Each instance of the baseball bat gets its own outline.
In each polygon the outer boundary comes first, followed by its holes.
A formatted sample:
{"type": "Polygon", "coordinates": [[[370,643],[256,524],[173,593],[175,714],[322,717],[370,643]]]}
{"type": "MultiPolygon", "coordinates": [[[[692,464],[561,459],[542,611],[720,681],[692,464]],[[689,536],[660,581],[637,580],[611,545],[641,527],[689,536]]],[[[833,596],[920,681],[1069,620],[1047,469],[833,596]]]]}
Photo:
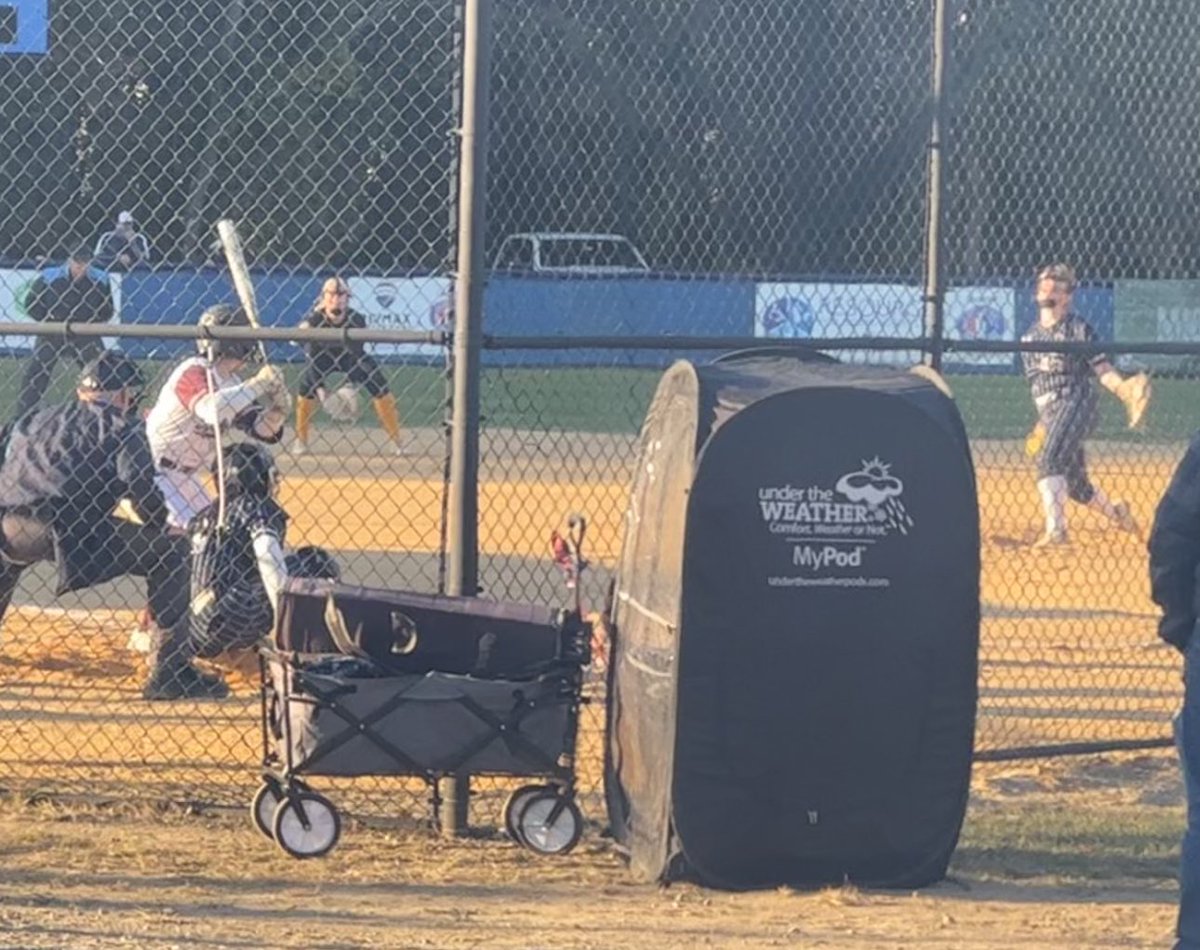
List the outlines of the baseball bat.
{"type": "MultiPolygon", "coordinates": [[[[251,325],[256,328],[261,328],[258,307],[253,285],[245,259],[243,248],[234,222],[229,219],[220,219],[216,226],[234,287],[242,307],[251,325]]],[[[268,362],[264,343],[259,341],[258,346],[263,363],[268,362]]]]}

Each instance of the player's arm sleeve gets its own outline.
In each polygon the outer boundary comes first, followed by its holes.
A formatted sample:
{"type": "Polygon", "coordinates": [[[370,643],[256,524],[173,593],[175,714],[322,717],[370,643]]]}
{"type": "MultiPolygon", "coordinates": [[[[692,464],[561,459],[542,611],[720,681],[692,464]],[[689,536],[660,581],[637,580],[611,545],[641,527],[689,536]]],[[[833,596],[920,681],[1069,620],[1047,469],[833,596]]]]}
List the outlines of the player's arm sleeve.
{"type": "Polygon", "coordinates": [[[272,526],[270,522],[265,521],[251,527],[252,544],[260,576],[274,612],[278,615],[280,594],[288,578],[287,567],[280,534],[272,526]]]}
{"type": "Polygon", "coordinates": [[[1194,438],[1157,507],[1148,543],[1151,597],[1163,612],[1159,624],[1159,634],[1162,639],[1182,650],[1186,647],[1193,633],[1200,610],[1200,436],[1194,438]]]}
{"type": "Polygon", "coordinates": [[[167,507],[161,491],[155,480],[155,469],[149,446],[144,431],[139,425],[130,431],[122,441],[117,454],[117,475],[125,487],[126,495],[140,518],[147,526],[164,527],[167,520],[167,507]]]}
{"type": "MultiPolygon", "coordinates": [[[[1103,376],[1114,369],[1109,356],[1105,353],[1100,352],[1085,357],[1088,363],[1097,376],[1103,376]]],[[[1081,334],[1082,341],[1090,343],[1098,341],[1099,337],[1089,322],[1080,320],[1082,330],[1081,334]]]]}
{"type": "Polygon", "coordinates": [[[213,428],[224,428],[234,423],[239,417],[254,411],[257,405],[257,393],[244,382],[212,391],[209,387],[206,373],[202,366],[194,366],[182,375],[177,385],[177,395],[182,403],[203,422],[213,428]]]}
{"type": "MultiPolygon", "coordinates": [[[[1026,380],[1031,382],[1036,374],[1036,361],[1039,354],[1030,352],[1022,352],[1021,359],[1022,370],[1026,380]]],[[[1021,342],[1031,342],[1031,338],[1027,335],[1021,338],[1021,342]]]]}

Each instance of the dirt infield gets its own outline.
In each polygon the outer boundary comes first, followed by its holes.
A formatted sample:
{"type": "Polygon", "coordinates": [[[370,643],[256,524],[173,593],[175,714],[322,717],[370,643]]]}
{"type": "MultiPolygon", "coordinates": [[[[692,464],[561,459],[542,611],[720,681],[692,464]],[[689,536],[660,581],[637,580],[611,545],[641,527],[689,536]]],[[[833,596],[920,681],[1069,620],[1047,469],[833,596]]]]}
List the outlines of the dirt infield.
{"type": "MultiPolygon", "coordinates": [[[[137,696],[144,664],[124,646],[134,615],[127,588],[111,588],[109,609],[83,609],[70,597],[57,604],[28,589],[0,632],[0,786],[28,797],[83,793],[93,805],[0,806],[0,947],[604,947],[949,947],[978,950],[1024,947],[1163,946],[1169,941],[1180,795],[1170,756],[1103,769],[1079,761],[977,766],[967,836],[949,882],[919,894],[866,894],[850,889],[729,895],[678,886],[665,891],[632,882],[600,832],[602,704],[585,708],[579,760],[587,834],[578,853],[563,861],[538,861],[502,840],[494,828],[508,782],[477,779],[471,819],[479,837],[447,844],[429,834],[427,789],[406,779],[319,780],[320,788],[352,815],[343,844],[326,861],[291,862],[248,829],[243,810],[255,788],[259,748],[257,683],[235,676],[233,700],[218,704],[145,705],[137,696]],[[1111,865],[1097,871],[1097,828],[1071,829],[1076,816],[1105,815],[1112,808],[1111,865]],[[163,813],[128,802],[206,802],[206,806],[163,813]],[[1035,840],[1039,821],[1055,846],[1035,840]]],[[[1012,444],[976,446],[983,542],[979,747],[1166,736],[1179,689],[1177,657],[1157,642],[1141,541],[1107,530],[1092,513],[1074,510],[1070,548],[1041,551],[1027,546],[1040,527],[1034,478],[1012,444]]],[[[601,573],[618,555],[628,473],[628,442],[507,434],[486,460],[480,492],[481,546],[503,596],[560,589],[545,556],[547,531],[571,510],[589,514],[590,554],[601,573]],[[551,466],[554,452],[597,453],[575,473],[551,466]]],[[[291,540],[329,546],[378,570],[415,552],[437,553],[441,542],[441,472],[432,435],[408,458],[328,453],[286,461],[283,499],[292,514],[291,540]]],[[[1128,497],[1145,524],[1172,468],[1174,452],[1098,454],[1094,477],[1111,495],[1128,497]]]]}
{"type": "MultiPolygon", "coordinates": [[[[1144,549],[1139,539],[1107,530],[1092,512],[1073,511],[1073,545],[1063,550],[1034,550],[1027,545],[1039,528],[1038,501],[1030,472],[1010,444],[977,447],[983,542],[983,608],[978,745],[983,749],[1042,743],[1166,737],[1179,686],[1177,657],[1155,639],[1155,610],[1148,597],[1144,549]]],[[[7,618],[0,643],[0,714],[7,726],[0,747],[0,786],[46,782],[115,795],[128,786],[173,797],[205,797],[231,805],[252,792],[258,752],[256,685],[243,679],[235,683],[235,699],[223,704],[144,705],[137,697],[142,660],[124,648],[136,604],[100,611],[40,606],[28,600],[7,618]]],[[[411,476],[407,460],[363,455],[355,475],[335,474],[341,459],[322,453],[286,464],[282,499],[292,515],[291,540],[335,547],[350,561],[374,551],[373,568],[402,553],[438,551],[441,541],[441,480],[411,476]]],[[[601,571],[618,556],[627,480],[598,478],[539,481],[548,447],[533,436],[505,435],[508,465],[491,464],[491,475],[511,474],[480,484],[481,547],[485,555],[513,559],[497,562],[495,594],[514,597],[561,596],[561,589],[545,555],[548,531],[570,511],[584,511],[590,516],[589,554],[601,571]]],[[[1100,456],[1093,473],[1110,494],[1129,498],[1145,524],[1172,468],[1170,453],[1151,459],[1118,452],[1100,456]]],[[[600,707],[592,707],[584,719],[581,786],[599,789],[600,707]]],[[[609,469],[628,469],[628,458],[609,456],[609,469]]],[[[616,453],[623,446],[596,443],[588,436],[586,445],[616,453]]]]}

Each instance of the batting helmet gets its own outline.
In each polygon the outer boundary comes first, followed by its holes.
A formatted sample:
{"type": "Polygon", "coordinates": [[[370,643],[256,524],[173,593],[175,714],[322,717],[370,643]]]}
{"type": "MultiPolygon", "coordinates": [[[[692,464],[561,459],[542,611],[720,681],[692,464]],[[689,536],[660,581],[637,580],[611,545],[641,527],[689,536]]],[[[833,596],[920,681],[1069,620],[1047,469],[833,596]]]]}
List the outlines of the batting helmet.
{"type": "Polygon", "coordinates": [[[245,495],[256,497],[273,497],[279,478],[278,469],[271,454],[261,446],[248,442],[236,442],[225,450],[223,461],[224,486],[227,497],[233,498],[245,495]]]}
{"type": "Polygon", "coordinates": [[[146,383],[140,369],[135,362],[121,352],[107,349],[104,353],[90,361],[84,366],[78,378],[77,390],[90,393],[114,393],[127,388],[140,392],[146,383]]]}
{"type": "Polygon", "coordinates": [[[312,579],[323,579],[340,580],[341,576],[340,568],[336,560],[326,549],[316,546],[303,546],[285,558],[289,576],[312,579]]]}
{"type": "MultiPolygon", "coordinates": [[[[250,339],[201,339],[196,342],[200,353],[212,360],[222,357],[248,360],[257,356],[258,350],[257,343],[250,339]]],[[[211,306],[204,310],[198,320],[199,326],[208,328],[250,326],[250,321],[241,307],[223,303],[211,306]]]]}

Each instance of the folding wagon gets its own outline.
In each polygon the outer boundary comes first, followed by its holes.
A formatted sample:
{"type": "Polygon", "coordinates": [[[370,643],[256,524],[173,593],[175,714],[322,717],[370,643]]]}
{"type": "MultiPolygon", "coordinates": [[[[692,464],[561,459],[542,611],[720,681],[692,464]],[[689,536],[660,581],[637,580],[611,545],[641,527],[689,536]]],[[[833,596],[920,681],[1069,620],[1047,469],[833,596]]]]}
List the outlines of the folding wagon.
{"type": "MultiPolygon", "coordinates": [[[[415,776],[428,783],[436,822],[439,779],[457,774],[531,777],[538,781],[515,790],[505,805],[504,818],[509,837],[538,854],[566,854],[580,839],[583,819],[575,802],[575,748],[585,669],[590,657],[590,627],[582,618],[578,601],[569,609],[357,587],[336,582],[292,579],[284,590],[274,644],[260,653],[262,688],[263,781],[252,802],[254,825],[294,858],[316,857],[328,853],[337,843],[342,822],[335,804],[307,784],[312,776],[415,776]]],[[[571,578],[584,566],[578,554],[583,519],[577,519],[578,535],[573,536],[571,578]]]]}

